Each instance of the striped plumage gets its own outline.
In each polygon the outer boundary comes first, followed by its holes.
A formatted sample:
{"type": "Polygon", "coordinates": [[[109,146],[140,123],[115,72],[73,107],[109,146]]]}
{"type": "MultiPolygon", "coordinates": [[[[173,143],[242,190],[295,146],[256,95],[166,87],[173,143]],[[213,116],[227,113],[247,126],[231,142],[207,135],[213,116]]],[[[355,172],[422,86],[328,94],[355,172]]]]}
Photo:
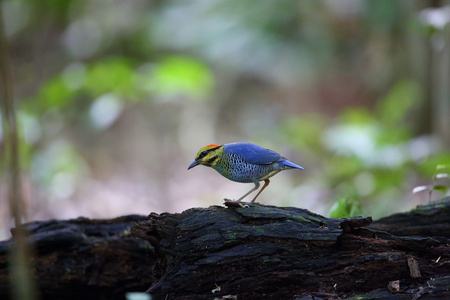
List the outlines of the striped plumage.
{"type": "Polygon", "coordinates": [[[198,165],[205,165],[213,168],[226,178],[238,182],[249,183],[253,182],[256,186],[237,200],[231,200],[225,199],[225,201],[239,203],[248,195],[259,188],[259,181],[265,181],[265,184],[251,202],[253,203],[260,194],[270,183],[269,178],[283,170],[290,169],[303,169],[302,167],[292,163],[274,151],[249,143],[233,143],[221,145],[209,145],[200,149],[195,160],[188,168],[188,170],[198,165]]]}

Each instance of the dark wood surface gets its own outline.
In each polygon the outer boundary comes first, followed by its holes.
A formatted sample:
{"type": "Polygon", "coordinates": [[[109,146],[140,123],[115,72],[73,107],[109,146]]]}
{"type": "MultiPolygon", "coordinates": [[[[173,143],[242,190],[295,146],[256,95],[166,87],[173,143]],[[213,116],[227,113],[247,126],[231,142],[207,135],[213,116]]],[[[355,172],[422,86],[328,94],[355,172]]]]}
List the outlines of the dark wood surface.
{"type": "MultiPolygon", "coordinates": [[[[421,235],[418,227],[415,236],[396,235],[378,229],[385,223],[378,221],[372,229],[370,217],[339,219],[326,218],[303,209],[288,207],[279,207],[251,204],[248,208],[236,207],[216,207],[192,209],[179,214],[151,214],[149,220],[140,223],[131,229],[133,235],[149,241],[155,248],[158,282],[148,291],[157,299],[249,299],[311,299],[315,297],[326,299],[340,299],[366,294],[372,299],[384,299],[388,296],[394,299],[410,299],[417,295],[424,299],[438,299],[450,297],[450,291],[440,288],[450,281],[450,252],[448,223],[450,216],[450,198],[438,205],[417,208],[422,212],[428,211],[426,221],[422,221],[426,233],[421,235]],[[388,284],[399,280],[399,289],[389,293],[388,284]],[[429,231],[433,224],[448,231],[429,231]]],[[[416,227],[417,210],[410,213],[409,223],[416,227]]],[[[396,228],[394,219],[388,219],[389,228],[396,228]]],[[[401,219],[405,231],[407,218],[405,213],[401,219]]]]}
{"type": "MultiPolygon", "coordinates": [[[[123,299],[126,292],[148,291],[154,299],[345,299],[358,296],[372,299],[450,299],[450,197],[415,209],[410,212],[398,214],[373,222],[370,217],[336,219],[324,217],[303,209],[252,204],[245,208],[216,206],[190,209],[178,214],[151,214],[147,216],[129,216],[108,220],[91,220],[85,218],[28,223],[24,225],[29,233],[28,241],[36,254],[30,259],[42,299],[123,299]]],[[[12,244],[10,240],[0,242],[0,299],[9,299],[7,254],[12,244]]]]}
{"type": "MultiPolygon", "coordinates": [[[[33,222],[23,225],[29,234],[28,241],[34,256],[31,260],[41,299],[124,299],[124,294],[129,291],[143,291],[154,282],[152,267],[154,263],[153,248],[146,240],[131,238],[129,230],[133,223],[148,218],[144,216],[125,216],[108,220],[97,220],[82,218],[71,220],[54,220],[38,222],[33,222]]],[[[9,299],[10,287],[8,279],[8,252],[12,245],[10,241],[0,242],[0,299],[9,299]]]]}

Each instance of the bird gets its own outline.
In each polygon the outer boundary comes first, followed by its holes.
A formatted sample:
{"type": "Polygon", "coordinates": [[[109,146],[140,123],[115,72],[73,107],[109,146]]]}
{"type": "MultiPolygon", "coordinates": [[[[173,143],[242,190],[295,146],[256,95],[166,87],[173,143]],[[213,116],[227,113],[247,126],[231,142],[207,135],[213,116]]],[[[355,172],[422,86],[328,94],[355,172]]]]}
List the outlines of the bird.
{"type": "Polygon", "coordinates": [[[255,183],[252,189],[236,200],[224,199],[226,203],[233,203],[241,205],[240,202],[246,197],[260,187],[260,181],[264,181],[264,185],[261,189],[251,201],[251,203],[255,203],[255,201],[264,189],[268,186],[270,182],[269,178],[281,171],[291,169],[296,169],[303,170],[304,168],[291,162],[276,152],[254,144],[238,142],[239,143],[232,143],[219,145],[211,144],[201,148],[198,152],[193,162],[189,165],[188,170],[200,165],[208,166],[214,169],[226,178],[236,182],[247,183],[255,183]]]}

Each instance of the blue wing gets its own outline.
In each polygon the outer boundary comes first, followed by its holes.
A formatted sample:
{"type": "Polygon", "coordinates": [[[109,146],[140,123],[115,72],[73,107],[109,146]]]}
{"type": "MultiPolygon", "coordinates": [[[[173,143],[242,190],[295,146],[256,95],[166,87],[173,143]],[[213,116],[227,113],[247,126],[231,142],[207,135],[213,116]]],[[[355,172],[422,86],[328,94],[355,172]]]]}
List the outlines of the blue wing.
{"type": "Polygon", "coordinates": [[[247,143],[233,143],[231,144],[226,144],[225,147],[226,151],[229,151],[236,154],[240,155],[246,159],[248,163],[257,164],[271,164],[278,161],[285,160],[281,155],[274,151],[253,144],[247,143]]]}

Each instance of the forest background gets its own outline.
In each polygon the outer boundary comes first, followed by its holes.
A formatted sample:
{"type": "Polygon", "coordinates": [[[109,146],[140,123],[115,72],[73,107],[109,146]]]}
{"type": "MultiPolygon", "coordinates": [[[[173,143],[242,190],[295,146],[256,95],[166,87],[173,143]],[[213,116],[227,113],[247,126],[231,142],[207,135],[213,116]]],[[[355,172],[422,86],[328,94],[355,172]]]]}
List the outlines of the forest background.
{"type": "MultiPolygon", "coordinates": [[[[197,206],[221,205],[224,197],[235,198],[250,189],[250,185],[231,182],[207,168],[186,169],[201,146],[242,141],[255,143],[283,154],[306,170],[279,173],[259,200],[264,204],[301,207],[328,216],[367,214],[377,218],[448,195],[450,152],[450,1],[400,0],[234,1],[202,0],[188,1],[126,0],[7,1],[0,1],[3,18],[3,39],[8,45],[1,50],[6,62],[1,69],[10,68],[19,135],[22,203],[26,221],[76,217],[107,218],[121,215],[178,212],[197,206]]],[[[9,159],[1,159],[0,239],[6,239],[13,224],[8,201],[9,159]]],[[[2,114],[2,158],[7,156],[6,116],[2,114]]]]}

